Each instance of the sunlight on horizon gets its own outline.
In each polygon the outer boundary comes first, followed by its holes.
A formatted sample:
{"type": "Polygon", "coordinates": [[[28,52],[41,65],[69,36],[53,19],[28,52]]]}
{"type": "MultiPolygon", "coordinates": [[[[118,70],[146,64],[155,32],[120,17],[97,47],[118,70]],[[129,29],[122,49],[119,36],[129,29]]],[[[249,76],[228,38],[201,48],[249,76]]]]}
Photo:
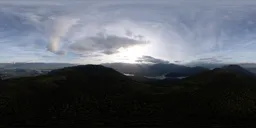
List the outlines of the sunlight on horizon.
{"type": "Polygon", "coordinates": [[[119,53],[116,54],[119,56],[121,56],[127,59],[123,60],[122,61],[122,62],[129,63],[139,63],[135,61],[137,60],[137,59],[142,56],[147,52],[148,45],[134,45],[136,46],[132,46],[127,48],[122,48],[118,49],[119,53]]]}

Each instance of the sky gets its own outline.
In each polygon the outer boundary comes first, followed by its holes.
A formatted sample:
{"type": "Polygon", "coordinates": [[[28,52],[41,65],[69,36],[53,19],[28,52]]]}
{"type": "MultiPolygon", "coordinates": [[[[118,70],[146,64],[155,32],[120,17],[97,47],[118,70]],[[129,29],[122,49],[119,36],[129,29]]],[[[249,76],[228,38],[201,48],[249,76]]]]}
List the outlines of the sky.
{"type": "Polygon", "coordinates": [[[136,63],[183,63],[198,62],[221,63],[243,63],[247,62],[256,63],[256,1],[252,0],[150,0],[62,0],[0,0],[0,62],[47,62],[93,64],[117,62],[136,63]]]}

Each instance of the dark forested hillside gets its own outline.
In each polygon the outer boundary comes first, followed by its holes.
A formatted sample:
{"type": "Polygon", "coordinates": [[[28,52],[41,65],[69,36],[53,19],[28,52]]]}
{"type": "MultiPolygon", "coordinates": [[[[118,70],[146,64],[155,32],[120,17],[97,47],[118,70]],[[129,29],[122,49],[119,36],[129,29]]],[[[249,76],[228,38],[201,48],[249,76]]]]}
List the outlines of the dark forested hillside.
{"type": "Polygon", "coordinates": [[[256,118],[256,83],[255,78],[245,73],[231,71],[226,68],[221,68],[208,71],[199,74],[185,79],[170,86],[159,86],[156,84],[147,83],[132,79],[110,68],[96,65],[81,66],[71,67],[55,70],[46,75],[11,79],[0,81],[0,122],[1,126],[234,126],[251,126],[256,125],[254,121],[256,118]]]}

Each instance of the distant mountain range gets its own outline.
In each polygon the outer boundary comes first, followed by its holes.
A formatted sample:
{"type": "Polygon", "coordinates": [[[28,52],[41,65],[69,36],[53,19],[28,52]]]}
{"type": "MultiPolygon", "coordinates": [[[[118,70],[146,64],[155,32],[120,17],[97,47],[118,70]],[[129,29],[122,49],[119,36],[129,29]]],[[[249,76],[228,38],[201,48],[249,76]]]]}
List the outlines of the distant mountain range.
{"type": "Polygon", "coordinates": [[[1,78],[4,79],[12,78],[21,77],[35,76],[44,74],[52,70],[57,69],[63,68],[66,67],[75,66],[75,64],[57,63],[0,63],[0,70],[1,78]]]}
{"type": "MultiPolygon", "coordinates": [[[[198,64],[198,66],[194,65],[195,66],[189,65],[167,64],[140,64],[118,63],[104,63],[103,66],[109,67],[114,69],[122,73],[132,75],[138,76],[143,77],[141,76],[152,77],[185,77],[195,75],[202,72],[206,71],[210,69],[213,69],[217,67],[222,67],[226,65],[224,64],[198,64]]],[[[23,76],[33,76],[37,75],[56,69],[67,67],[75,66],[77,64],[57,63],[1,63],[0,66],[0,74],[1,74],[6,78],[18,77],[23,76]]],[[[238,65],[248,70],[253,73],[256,73],[256,64],[252,63],[243,63],[238,65]]]]}
{"type": "Polygon", "coordinates": [[[60,63],[0,63],[0,70],[1,68],[4,69],[30,69],[43,70],[56,69],[66,67],[75,66],[76,64],[60,63]]]}
{"type": "MultiPolygon", "coordinates": [[[[60,63],[23,63],[19,62],[21,63],[0,63],[0,68],[12,68],[29,69],[33,68],[36,69],[53,69],[66,67],[75,66],[79,64],[60,63]]],[[[220,67],[227,65],[231,65],[233,64],[215,63],[188,63],[183,65],[179,64],[173,64],[169,63],[171,64],[155,64],[156,65],[160,65],[164,66],[169,65],[181,66],[192,67],[202,67],[210,69],[212,69],[220,67]]],[[[124,70],[126,70],[122,68],[126,67],[130,69],[137,70],[136,68],[140,68],[154,65],[154,64],[146,64],[140,63],[136,64],[124,63],[103,63],[102,65],[110,67],[116,67],[117,69],[124,70]]],[[[235,64],[247,69],[254,68],[256,68],[256,63],[239,63],[235,64]]],[[[128,73],[128,70],[127,71],[128,73]]]]}
{"type": "MultiPolygon", "coordinates": [[[[206,63],[193,62],[185,64],[185,66],[194,67],[194,66],[198,66],[206,68],[211,69],[222,67],[228,65],[234,65],[234,63],[206,63]]],[[[248,70],[252,69],[256,69],[256,63],[235,63],[235,65],[238,65],[248,70]]]]}
{"type": "Polygon", "coordinates": [[[128,74],[132,74],[136,76],[148,76],[152,77],[157,76],[176,77],[180,77],[193,75],[201,72],[207,70],[206,68],[198,67],[188,67],[183,65],[171,64],[136,64],[118,63],[110,63],[106,64],[103,64],[104,66],[113,68],[114,69],[120,72],[128,74]]]}
{"type": "Polygon", "coordinates": [[[239,77],[254,79],[256,78],[256,75],[249,71],[245,69],[240,66],[236,65],[227,65],[229,66],[225,66],[218,68],[217,68],[207,71],[200,73],[197,75],[186,78],[184,79],[186,80],[190,80],[192,79],[197,81],[198,82],[202,81],[204,82],[208,82],[217,81],[221,82],[221,79],[223,80],[222,82],[231,82],[227,80],[229,79],[227,78],[237,79],[241,78],[239,77]]]}
{"type": "MultiPolygon", "coordinates": [[[[208,63],[202,64],[189,64],[185,65],[171,64],[137,64],[119,63],[108,63],[104,64],[101,64],[107,67],[110,67],[120,72],[124,73],[131,74],[139,76],[160,76],[162,75],[170,77],[190,76],[210,69],[218,68],[229,65],[233,65],[231,64],[212,64],[208,63]]],[[[256,73],[256,64],[252,63],[242,63],[240,64],[236,64],[250,71],[251,72],[256,73]]]]}

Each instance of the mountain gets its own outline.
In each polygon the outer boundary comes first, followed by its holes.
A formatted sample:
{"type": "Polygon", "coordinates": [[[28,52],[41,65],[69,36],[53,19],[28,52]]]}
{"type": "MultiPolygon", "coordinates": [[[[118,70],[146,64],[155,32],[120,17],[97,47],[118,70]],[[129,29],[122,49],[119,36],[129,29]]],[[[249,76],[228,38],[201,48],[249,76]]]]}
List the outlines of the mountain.
{"type": "Polygon", "coordinates": [[[221,68],[223,69],[230,72],[241,74],[249,76],[256,77],[254,76],[256,75],[251,72],[245,69],[238,65],[227,65],[229,66],[225,66],[221,68]]]}
{"type": "Polygon", "coordinates": [[[238,65],[240,65],[240,66],[255,74],[256,74],[256,64],[254,63],[242,63],[238,65]]]}
{"type": "MultiPolygon", "coordinates": [[[[169,73],[168,77],[180,77],[189,76],[205,70],[207,70],[199,67],[187,67],[182,65],[170,64],[138,64],[118,63],[107,63],[105,64],[101,64],[103,65],[114,69],[122,73],[135,75],[138,76],[146,76],[150,77],[163,76],[168,73],[169,73]]],[[[10,78],[20,77],[33,76],[46,73],[54,69],[59,69],[59,68],[75,66],[74,64],[56,63],[12,63],[14,64],[6,63],[2,63],[0,66],[1,67],[0,72],[1,73],[3,74],[5,79],[10,78]]]]}
{"type": "Polygon", "coordinates": [[[208,71],[208,69],[200,67],[185,67],[187,68],[182,68],[178,70],[174,71],[176,70],[173,70],[164,76],[169,77],[182,77],[195,75],[202,72],[207,71],[208,71]]]}
{"type": "MultiPolygon", "coordinates": [[[[198,66],[210,69],[219,68],[225,66],[231,65],[233,64],[221,63],[211,63],[195,62],[190,62],[192,63],[188,63],[184,65],[187,66],[193,67],[198,66]]],[[[254,63],[236,63],[236,65],[238,65],[255,74],[256,72],[256,64],[254,63]]]]}
{"type": "Polygon", "coordinates": [[[2,74],[2,78],[5,79],[21,77],[35,76],[44,74],[52,70],[61,68],[75,66],[75,64],[57,63],[0,63],[0,73],[2,74]]]}
{"type": "MultiPolygon", "coordinates": [[[[224,80],[226,81],[219,81],[221,82],[225,82],[230,78],[237,80],[239,79],[237,78],[255,79],[255,75],[247,70],[238,65],[227,65],[229,66],[224,66],[220,68],[216,68],[212,70],[206,71],[194,76],[189,77],[186,79],[193,79],[198,81],[202,81],[205,82],[209,80],[212,81],[224,80]]],[[[233,79],[232,81],[234,81],[233,79]]]]}
{"type": "Polygon", "coordinates": [[[176,113],[181,120],[188,120],[194,123],[198,123],[205,126],[209,126],[209,124],[215,124],[218,126],[246,126],[255,125],[252,120],[256,119],[256,109],[255,105],[256,101],[256,79],[244,69],[239,66],[233,65],[229,66],[215,69],[201,73],[200,74],[183,79],[182,81],[172,88],[166,101],[173,102],[165,106],[174,109],[173,114],[176,113]],[[171,99],[170,97],[176,97],[171,99]],[[175,104],[175,107],[171,106],[175,104]]]}
{"type": "Polygon", "coordinates": [[[188,127],[196,126],[220,127],[229,126],[252,127],[256,126],[255,122],[256,116],[256,79],[244,69],[236,65],[232,65],[205,71],[183,79],[179,82],[175,82],[170,86],[166,86],[158,80],[150,80],[139,77],[134,78],[128,77],[120,73],[113,69],[98,65],[83,65],[54,70],[46,74],[38,76],[8,79],[0,82],[0,122],[1,126],[190,126],[188,127]]]}
{"type": "Polygon", "coordinates": [[[249,68],[246,70],[248,70],[253,73],[256,74],[256,68],[249,68]]]}
{"type": "MultiPolygon", "coordinates": [[[[168,73],[173,73],[177,74],[177,76],[186,76],[197,73],[198,72],[205,71],[206,69],[198,67],[187,67],[182,65],[172,64],[135,64],[117,63],[110,63],[106,64],[103,64],[104,66],[113,68],[114,69],[120,72],[128,74],[132,74],[136,76],[152,76],[150,77],[160,76],[164,75],[168,73]]],[[[172,76],[171,74],[169,75],[172,76]]]]}
{"type": "Polygon", "coordinates": [[[137,76],[142,76],[146,74],[145,72],[149,70],[149,67],[152,65],[148,64],[137,64],[121,63],[105,63],[101,65],[112,68],[122,73],[128,74],[139,75],[137,76]]]}
{"type": "Polygon", "coordinates": [[[69,67],[52,71],[45,75],[30,77],[17,78],[4,80],[0,87],[0,99],[1,103],[0,112],[0,125],[29,126],[39,126],[58,125],[65,126],[74,124],[78,125],[104,125],[104,123],[109,124],[119,124],[115,121],[123,121],[129,122],[126,118],[131,118],[133,112],[138,112],[140,107],[147,107],[145,102],[148,102],[147,95],[150,86],[134,81],[120,73],[112,69],[97,65],[88,65],[82,66],[69,67]],[[124,119],[120,117],[125,116],[124,119]],[[121,118],[117,120],[116,117],[121,118]]]}
{"type": "Polygon", "coordinates": [[[190,62],[183,65],[186,65],[184,66],[194,67],[198,66],[203,67],[208,69],[212,69],[221,67],[229,64],[220,63],[216,63],[206,62],[190,62]]]}
{"type": "Polygon", "coordinates": [[[236,64],[244,68],[248,69],[252,68],[256,68],[256,63],[238,63],[240,64],[236,64]]]}
{"type": "Polygon", "coordinates": [[[0,68],[5,69],[36,69],[40,70],[49,69],[56,69],[66,67],[75,66],[75,64],[59,63],[2,63],[1,65],[0,63],[0,68]]]}
{"type": "Polygon", "coordinates": [[[45,74],[50,71],[46,70],[42,70],[28,69],[18,69],[14,68],[16,69],[0,69],[0,73],[3,74],[0,76],[4,79],[14,78],[21,77],[35,76],[45,74]]]}

